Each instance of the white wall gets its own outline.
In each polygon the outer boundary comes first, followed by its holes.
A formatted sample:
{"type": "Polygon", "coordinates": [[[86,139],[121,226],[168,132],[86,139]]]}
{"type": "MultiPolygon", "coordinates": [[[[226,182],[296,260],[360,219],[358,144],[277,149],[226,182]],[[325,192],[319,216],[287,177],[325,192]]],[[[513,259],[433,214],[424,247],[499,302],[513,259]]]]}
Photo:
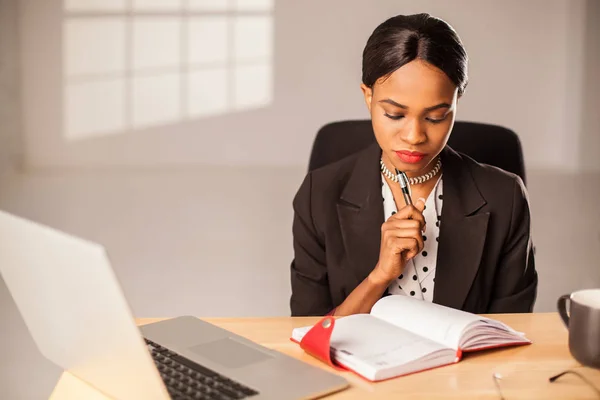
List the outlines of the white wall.
{"type": "Polygon", "coordinates": [[[0,172],[4,172],[12,168],[19,158],[20,152],[20,139],[21,135],[20,128],[20,96],[19,73],[20,60],[19,55],[18,17],[18,0],[0,0],[0,172]]]}
{"type": "Polygon", "coordinates": [[[594,1],[540,0],[495,2],[491,0],[433,1],[379,1],[375,3],[360,0],[308,1],[279,0],[275,3],[274,102],[264,109],[180,122],[162,126],[78,141],[68,141],[64,138],[62,100],[61,36],[63,17],[60,0],[22,0],[21,8],[26,155],[27,165],[35,167],[115,165],[152,166],[169,164],[304,165],[316,128],[335,119],[366,117],[359,89],[361,52],[368,36],[377,24],[393,14],[426,11],[448,20],[462,36],[470,56],[470,84],[459,110],[459,118],[497,123],[510,127],[522,136],[528,168],[541,169],[600,170],[600,157],[581,157],[599,149],[600,141],[590,131],[600,129],[597,113],[589,113],[589,104],[600,104],[600,92],[583,81],[590,78],[598,63],[597,39],[591,38],[593,21],[589,17],[594,1]]]}
{"type": "Polygon", "coordinates": [[[582,74],[583,78],[580,82],[584,82],[582,93],[582,101],[579,115],[573,114],[574,120],[581,119],[581,123],[579,131],[580,145],[580,158],[583,169],[597,171],[600,164],[600,114],[598,110],[600,103],[600,81],[598,73],[600,69],[600,2],[588,0],[585,4],[584,15],[585,13],[583,48],[582,54],[584,61],[582,74]]]}

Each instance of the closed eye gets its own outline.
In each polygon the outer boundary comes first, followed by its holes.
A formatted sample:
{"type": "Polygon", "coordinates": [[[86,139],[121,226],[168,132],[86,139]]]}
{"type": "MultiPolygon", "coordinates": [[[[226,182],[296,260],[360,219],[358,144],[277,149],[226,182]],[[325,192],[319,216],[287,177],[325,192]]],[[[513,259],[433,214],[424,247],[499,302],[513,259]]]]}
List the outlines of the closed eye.
{"type": "Polygon", "coordinates": [[[384,115],[389,118],[393,120],[399,120],[405,117],[403,116],[405,115],[392,115],[385,113],[384,115]]]}
{"type": "Polygon", "coordinates": [[[439,119],[431,118],[426,118],[427,121],[431,123],[436,124],[443,122],[447,117],[447,116],[444,117],[439,119]]]}

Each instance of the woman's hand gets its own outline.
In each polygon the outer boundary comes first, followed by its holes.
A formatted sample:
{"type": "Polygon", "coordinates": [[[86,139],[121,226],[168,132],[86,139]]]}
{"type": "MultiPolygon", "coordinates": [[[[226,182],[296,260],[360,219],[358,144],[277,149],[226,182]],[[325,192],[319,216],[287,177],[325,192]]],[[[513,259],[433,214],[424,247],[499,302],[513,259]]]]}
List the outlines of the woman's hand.
{"type": "Polygon", "coordinates": [[[381,242],[379,260],[376,266],[366,278],[357,286],[335,310],[333,315],[342,316],[360,313],[369,313],[374,304],[379,300],[391,282],[401,274],[408,260],[417,255],[423,248],[423,241],[422,232],[425,228],[425,222],[422,212],[424,208],[425,200],[420,198],[413,206],[406,206],[387,220],[382,226],[381,242]]]}
{"type": "Polygon", "coordinates": [[[390,217],[381,227],[381,240],[379,260],[376,266],[369,277],[375,282],[380,283],[384,282],[388,283],[394,280],[401,274],[407,262],[421,252],[424,246],[422,232],[425,232],[425,221],[422,213],[425,207],[425,203],[424,199],[419,199],[414,205],[406,206],[402,208],[395,214],[390,217]]]}

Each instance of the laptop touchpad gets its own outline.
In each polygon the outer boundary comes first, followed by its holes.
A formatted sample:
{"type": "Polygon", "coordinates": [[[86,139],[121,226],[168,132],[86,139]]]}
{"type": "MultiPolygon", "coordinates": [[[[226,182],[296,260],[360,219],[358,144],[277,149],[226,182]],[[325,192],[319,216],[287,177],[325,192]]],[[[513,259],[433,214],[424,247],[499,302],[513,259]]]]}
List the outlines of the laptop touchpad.
{"type": "Polygon", "coordinates": [[[199,355],[228,368],[238,368],[253,364],[267,359],[272,358],[272,356],[238,342],[229,338],[225,338],[216,341],[204,343],[196,346],[191,347],[188,349],[199,355]]]}

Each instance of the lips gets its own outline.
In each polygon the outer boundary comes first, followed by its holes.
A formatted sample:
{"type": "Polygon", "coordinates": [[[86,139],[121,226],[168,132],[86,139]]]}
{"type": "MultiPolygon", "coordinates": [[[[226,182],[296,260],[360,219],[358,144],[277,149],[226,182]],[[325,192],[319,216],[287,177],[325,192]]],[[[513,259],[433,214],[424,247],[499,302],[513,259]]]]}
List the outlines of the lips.
{"type": "Polygon", "coordinates": [[[427,154],[419,152],[415,152],[403,150],[399,151],[395,151],[396,154],[403,162],[413,164],[418,163],[423,160],[426,156],[427,154]]]}

